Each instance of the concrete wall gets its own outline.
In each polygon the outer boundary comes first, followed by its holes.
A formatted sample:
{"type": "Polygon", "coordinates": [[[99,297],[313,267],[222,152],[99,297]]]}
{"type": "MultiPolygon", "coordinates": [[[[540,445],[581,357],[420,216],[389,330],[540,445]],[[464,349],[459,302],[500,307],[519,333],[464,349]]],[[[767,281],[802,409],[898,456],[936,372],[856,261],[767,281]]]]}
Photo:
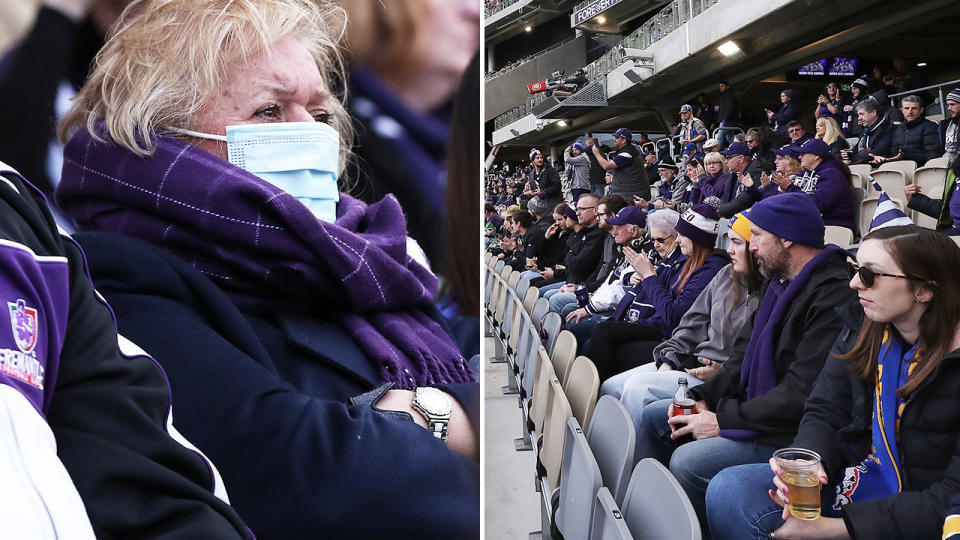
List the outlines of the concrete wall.
{"type": "Polygon", "coordinates": [[[484,89],[485,110],[484,123],[522,103],[528,95],[527,84],[547,79],[553,71],[564,70],[568,76],[586,64],[586,38],[580,37],[544,54],[540,57],[492,80],[485,82],[484,89]]]}

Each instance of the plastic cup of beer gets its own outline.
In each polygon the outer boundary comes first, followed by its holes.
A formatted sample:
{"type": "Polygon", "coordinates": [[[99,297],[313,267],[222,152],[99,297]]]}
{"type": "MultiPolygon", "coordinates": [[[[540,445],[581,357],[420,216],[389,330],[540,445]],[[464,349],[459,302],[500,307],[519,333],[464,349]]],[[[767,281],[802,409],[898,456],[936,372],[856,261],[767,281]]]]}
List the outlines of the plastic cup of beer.
{"type": "Polygon", "coordinates": [[[781,471],[780,477],[787,485],[789,492],[787,496],[790,502],[789,511],[796,518],[803,520],[814,520],[820,517],[821,509],[820,489],[821,485],[817,475],[821,459],[820,455],[810,450],[799,448],[784,448],[774,452],[773,457],[781,471]]]}

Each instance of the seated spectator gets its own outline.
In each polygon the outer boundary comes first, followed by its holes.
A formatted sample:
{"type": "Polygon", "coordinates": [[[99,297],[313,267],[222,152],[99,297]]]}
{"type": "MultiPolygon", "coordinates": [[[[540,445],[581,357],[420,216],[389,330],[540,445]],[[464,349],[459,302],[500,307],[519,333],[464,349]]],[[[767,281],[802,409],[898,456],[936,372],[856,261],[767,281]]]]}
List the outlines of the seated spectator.
{"type": "Polygon", "coordinates": [[[600,264],[604,241],[609,234],[597,226],[597,208],[599,199],[590,193],[580,197],[576,205],[576,210],[571,210],[577,216],[577,220],[567,240],[563,264],[541,271],[542,281],[532,280],[531,284],[540,288],[540,296],[548,299],[554,294],[561,292],[561,287],[568,286],[563,292],[571,290],[578,284],[584,282],[600,264]]]}
{"type": "Polygon", "coordinates": [[[960,281],[955,270],[960,264],[960,248],[939,234],[912,226],[882,228],[866,236],[857,253],[858,271],[848,285],[859,294],[861,308],[855,304],[843,307],[838,328],[841,332],[805,404],[797,434],[788,446],[816,451],[822,459],[817,476],[822,485],[820,518],[810,521],[792,518],[784,503],[793,497],[785,488],[783,476],[774,462],[733,467],[716,474],[707,491],[707,511],[713,540],[752,538],[940,538],[960,477],[956,465],[960,457],[960,407],[956,406],[960,374],[957,346],[960,341],[960,281]]]}
{"type": "Polygon", "coordinates": [[[581,195],[592,192],[589,178],[590,160],[588,156],[583,153],[584,147],[579,141],[576,141],[565,150],[564,159],[567,170],[567,177],[570,181],[571,193],[575,204],[581,195]]]}
{"type": "Polygon", "coordinates": [[[675,210],[677,205],[681,202],[686,190],[690,184],[686,177],[677,177],[679,167],[671,161],[659,161],[657,164],[657,170],[661,180],[658,186],[659,194],[657,199],[651,202],[638,198],[634,198],[634,204],[648,210],[651,204],[657,209],[667,208],[675,210]]]}
{"type": "Polygon", "coordinates": [[[775,133],[767,126],[762,126],[757,128],[752,128],[747,131],[744,137],[744,141],[752,152],[751,159],[751,163],[756,163],[761,170],[770,173],[774,168],[774,155],[771,150],[771,146],[772,142],[775,137],[775,133]]]}
{"type": "Polygon", "coordinates": [[[821,117],[816,122],[816,133],[815,138],[822,140],[829,146],[830,152],[834,159],[839,160],[843,159],[841,151],[849,149],[849,144],[844,137],[836,121],[833,117],[821,117]]]}
{"type": "Polygon", "coordinates": [[[575,302],[566,306],[560,311],[567,323],[567,328],[577,337],[578,349],[582,351],[590,336],[590,332],[596,324],[610,317],[629,287],[623,280],[631,278],[632,270],[623,253],[623,247],[629,246],[636,251],[642,252],[652,246],[652,242],[644,242],[647,214],[638,206],[624,206],[618,214],[608,218],[618,255],[609,273],[604,276],[601,285],[589,297],[585,306],[581,307],[575,302]]]}
{"type": "Polygon", "coordinates": [[[566,252],[566,242],[576,223],[575,214],[571,208],[564,203],[556,205],[553,211],[553,223],[547,227],[544,233],[544,239],[536,244],[535,263],[529,270],[536,274],[520,274],[532,282],[538,278],[542,279],[538,269],[551,268],[563,263],[563,258],[566,252]],[[568,211],[574,215],[573,219],[567,215],[568,211]]]}
{"type": "Polygon", "coordinates": [[[960,88],[956,88],[949,93],[945,99],[947,105],[948,113],[945,119],[940,122],[939,129],[940,144],[944,149],[944,157],[948,158],[948,163],[952,163],[960,151],[960,88]]]}
{"type": "Polygon", "coordinates": [[[892,139],[894,128],[887,118],[881,113],[879,104],[875,99],[866,98],[857,107],[858,124],[863,127],[858,143],[852,150],[852,154],[848,160],[844,160],[844,164],[861,164],[868,163],[875,166],[881,163],[879,159],[890,155],[892,139]]]}
{"type": "Polygon", "coordinates": [[[488,226],[491,225],[495,233],[502,227],[504,220],[502,216],[496,212],[496,209],[494,205],[486,202],[484,206],[485,216],[485,222],[488,226]]]}
{"type": "MultiPolygon", "coordinates": [[[[593,292],[600,286],[611,271],[621,262],[622,256],[613,235],[613,226],[607,223],[606,219],[615,215],[628,204],[620,195],[609,195],[600,199],[597,204],[597,211],[598,215],[597,224],[598,228],[609,233],[604,239],[601,260],[595,271],[582,284],[586,286],[589,292],[593,292]]],[[[567,284],[562,287],[560,291],[550,296],[550,306],[552,310],[564,315],[577,307],[577,300],[574,292],[576,285],[567,284]]]]}
{"type": "Polygon", "coordinates": [[[915,161],[920,166],[929,160],[942,155],[943,151],[940,146],[937,124],[925,118],[921,97],[914,95],[910,95],[902,99],[901,111],[905,120],[895,127],[891,138],[890,152],[895,154],[889,157],[880,157],[875,160],[878,164],[902,159],[915,161]]]}
{"type": "Polygon", "coordinates": [[[952,236],[960,235],[960,197],[957,193],[960,188],[957,178],[960,173],[960,160],[955,159],[950,165],[946,174],[942,193],[928,195],[921,192],[921,185],[913,184],[905,186],[904,191],[907,198],[907,207],[918,211],[924,214],[937,219],[937,230],[952,236]],[[940,199],[932,199],[935,195],[940,195],[940,199]]]}
{"type": "Polygon", "coordinates": [[[842,109],[845,103],[845,100],[836,81],[829,81],[825,88],[825,93],[819,94],[817,102],[817,106],[814,111],[814,115],[816,119],[827,118],[832,118],[839,123],[841,117],[842,109]]]}
{"type": "Polygon", "coordinates": [[[704,161],[706,172],[704,176],[693,182],[692,199],[697,203],[701,202],[708,197],[714,196],[722,199],[725,193],[728,184],[731,180],[733,175],[727,171],[726,159],[718,151],[705,155],[704,161]]]}
{"type": "Polygon", "coordinates": [[[857,107],[862,101],[868,97],[868,85],[864,77],[862,76],[853,81],[851,88],[851,97],[846,104],[843,105],[840,124],[844,137],[859,137],[864,128],[858,123],[857,112],[857,107]]]}
{"type": "Polygon", "coordinates": [[[701,202],[699,200],[695,201],[694,196],[694,192],[699,184],[700,178],[705,176],[706,172],[703,164],[700,159],[695,157],[687,160],[685,165],[686,177],[690,184],[690,189],[687,189],[681,201],[687,207],[692,204],[701,202]]]}
{"type": "Polygon", "coordinates": [[[610,183],[609,194],[618,194],[630,201],[636,194],[642,198],[649,201],[650,197],[649,181],[640,156],[640,150],[632,143],[632,134],[627,128],[620,128],[614,134],[616,153],[613,159],[608,160],[595,145],[593,149],[593,153],[602,168],[613,174],[610,183]]]}
{"type": "MultiPolygon", "coordinates": [[[[66,163],[57,196],[62,208],[86,233],[78,234],[98,290],[112,305],[121,333],[151,352],[169,377],[181,431],[218,464],[232,503],[254,533],[264,537],[479,537],[479,418],[479,387],[433,303],[438,282],[408,246],[403,210],[392,196],[369,206],[337,191],[336,179],[344,172],[351,138],[349,120],[330,83],[341,78],[336,47],[343,12],[326,2],[182,0],[175,2],[140,2],[120,20],[60,129],[66,163]],[[376,519],[355,519],[365,503],[377,507],[376,519]],[[410,513],[442,504],[448,512],[410,513]]],[[[188,515],[181,511],[165,528],[188,515]]],[[[137,500],[138,511],[153,508],[137,500]]]]}
{"type": "Polygon", "coordinates": [[[800,157],[799,148],[791,144],[787,144],[778,149],[771,150],[775,155],[776,169],[767,179],[761,178],[762,190],[764,197],[780,192],[785,192],[802,177],[804,171],[800,163],[800,157]]]}
{"type": "Polygon", "coordinates": [[[854,214],[852,188],[852,176],[847,166],[835,159],[826,143],[818,139],[811,139],[797,149],[804,174],[784,190],[788,192],[802,192],[810,195],[820,210],[824,224],[845,227],[856,233],[858,228],[854,221],[854,214]]]}
{"type": "Polygon", "coordinates": [[[708,131],[703,121],[693,115],[693,109],[689,104],[685,104],[680,108],[680,113],[681,122],[679,126],[679,130],[682,160],[694,158],[703,159],[703,143],[708,137],[708,131]]]}
{"type": "Polygon", "coordinates": [[[513,215],[513,228],[514,236],[513,249],[508,253],[502,254],[506,265],[511,267],[516,271],[520,271],[524,269],[528,258],[534,251],[539,231],[533,228],[534,216],[527,211],[521,210],[513,215]]]}
{"type": "Polygon", "coordinates": [[[647,174],[648,180],[653,186],[661,180],[658,173],[658,161],[656,156],[653,152],[645,154],[644,158],[645,164],[644,168],[647,174]]]}
{"type": "Polygon", "coordinates": [[[645,407],[641,413],[636,458],[655,457],[668,466],[689,497],[705,530],[705,493],[711,478],[723,469],[734,465],[766,462],[777,449],[794,439],[806,399],[842,326],[836,307],[852,303],[856,297],[847,285],[850,275],[844,250],[834,245],[824,246],[824,229],[819,210],[808,195],[787,193],[762,200],[750,210],[751,248],[767,278],[755,317],[737,334],[728,361],[706,382],[689,390],[697,401],[697,414],[667,418],[672,399],[656,401],[645,407]],[[678,446],[678,439],[690,435],[696,440],[678,446]]]}
{"type": "Polygon", "coordinates": [[[704,144],[703,150],[705,155],[711,153],[718,152],[722,149],[719,142],[717,138],[712,138],[707,140],[704,144]]]}
{"type": "Polygon", "coordinates": [[[530,228],[531,235],[524,240],[525,258],[522,277],[530,280],[540,276],[536,271],[539,255],[542,250],[540,244],[546,241],[545,236],[547,231],[555,222],[551,207],[542,199],[535,197],[528,202],[527,207],[534,221],[530,228]]]}
{"type": "Polygon", "coordinates": [[[806,132],[802,124],[799,120],[793,120],[787,126],[787,132],[791,143],[797,146],[801,145],[812,138],[814,137],[806,132]]]}
{"type": "MultiPolygon", "coordinates": [[[[669,263],[658,271],[645,254],[636,252],[627,246],[623,248],[627,260],[635,271],[636,277],[631,278],[632,287],[620,301],[610,319],[594,326],[587,352],[597,367],[601,381],[635,366],[652,360],[651,353],[654,347],[673,332],[682,317],[714,276],[728,261],[724,255],[713,253],[719,226],[715,210],[710,205],[698,204],[691,207],[675,224],[676,240],[680,253],[664,258],[669,263]]],[[[654,231],[651,223],[653,241],[663,245],[670,237],[654,236],[667,231],[654,231]]]]}
{"type": "Polygon", "coordinates": [[[227,490],[216,466],[177,432],[187,424],[184,403],[176,401],[177,419],[174,425],[170,395],[171,385],[160,366],[135,343],[118,334],[111,309],[93,288],[81,248],[67,235],[58,231],[41,191],[8,166],[0,162],[0,211],[2,215],[3,289],[10,315],[7,330],[0,334],[2,372],[0,376],[0,437],[3,441],[3,537],[8,538],[88,538],[103,537],[254,538],[229,502],[227,490]]]}
{"type": "Polygon", "coordinates": [[[765,111],[775,133],[783,137],[787,136],[787,124],[800,118],[802,114],[802,109],[793,89],[784,89],[780,95],[780,100],[782,105],[776,113],[767,108],[765,111]]]}
{"type": "Polygon", "coordinates": [[[735,142],[726,150],[719,153],[726,158],[731,177],[727,184],[721,201],[729,201],[720,203],[717,213],[722,217],[730,217],[751,207],[754,203],[762,198],[762,194],[760,190],[761,178],[764,173],[759,164],[752,160],[753,153],[744,142],[735,142]]]}
{"type": "Polygon", "coordinates": [[[559,175],[554,167],[545,162],[542,152],[537,149],[531,149],[530,156],[532,167],[526,176],[526,184],[522,193],[526,198],[539,197],[545,200],[549,206],[563,202],[563,195],[559,175]]]}
{"type": "Polygon", "coordinates": [[[729,357],[736,334],[750,321],[757,307],[763,277],[749,248],[750,231],[747,213],[740,213],[732,218],[729,232],[730,242],[727,251],[731,258],[731,264],[720,270],[683,317],[671,336],[652,350],[654,362],[644,364],[607,379],[601,388],[600,395],[612,395],[622,402],[637,422],[643,407],[655,401],[673,397],[678,387],[678,377],[684,377],[692,388],[713,375],[729,357]]]}

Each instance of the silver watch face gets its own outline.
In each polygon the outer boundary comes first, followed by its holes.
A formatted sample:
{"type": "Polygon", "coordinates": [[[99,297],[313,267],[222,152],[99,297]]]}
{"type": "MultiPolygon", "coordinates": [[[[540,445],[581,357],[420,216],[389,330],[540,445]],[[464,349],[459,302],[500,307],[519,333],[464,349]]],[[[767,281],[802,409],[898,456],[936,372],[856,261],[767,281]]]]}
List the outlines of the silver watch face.
{"type": "Polygon", "coordinates": [[[450,399],[446,394],[436,388],[428,387],[420,387],[416,389],[415,400],[420,407],[430,415],[443,416],[449,415],[452,409],[450,399]]]}

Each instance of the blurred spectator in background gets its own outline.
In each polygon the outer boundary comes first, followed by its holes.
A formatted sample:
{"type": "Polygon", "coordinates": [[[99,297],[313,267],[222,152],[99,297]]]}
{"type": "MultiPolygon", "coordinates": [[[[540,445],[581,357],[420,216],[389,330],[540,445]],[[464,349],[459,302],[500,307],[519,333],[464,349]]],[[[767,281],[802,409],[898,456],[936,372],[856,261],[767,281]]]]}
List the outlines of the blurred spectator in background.
{"type": "Polygon", "coordinates": [[[834,81],[829,81],[825,88],[825,92],[820,94],[817,101],[817,106],[814,111],[814,115],[817,119],[822,118],[833,118],[839,121],[841,117],[842,109],[845,101],[842,95],[838,84],[834,81]]]}
{"type": "Polygon", "coordinates": [[[845,137],[859,137],[863,130],[857,121],[857,115],[856,108],[858,104],[868,97],[867,88],[867,82],[863,76],[854,80],[851,86],[851,98],[843,105],[840,123],[842,131],[845,137]]]}
{"type": "Polygon", "coordinates": [[[633,143],[632,133],[626,128],[620,128],[614,134],[616,153],[613,159],[608,159],[603,155],[598,147],[594,146],[593,152],[599,164],[606,170],[612,172],[612,180],[610,187],[609,194],[618,194],[630,201],[636,194],[646,200],[650,199],[650,184],[643,166],[643,161],[640,157],[640,151],[633,143]]]}
{"type": "Polygon", "coordinates": [[[86,80],[90,64],[103,43],[104,36],[130,0],[43,0],[33,25],[25,36],[0,61],[0,115],[4,120],[4,129],[0,131],[0,159],[17,164],[17,169],[52,200],[52,191],[59,180],[62,163],[62,148],[54,136],[54,127],[68,107],[68,99],[74,95],[86,80]]]}
{"type": "Polygon", "coordinates": [[[356,166],[348,167],[346,182],[349,192],[365,202],[376,202],[391,192],[399,200],[407,218],[409,234],[421,244],[436,272],[440,270],[442,230],[437,224],[444,214],[445,187],[444,168],[445,152],[450,132],[451,106],[460,77],[479,46],[481,5],[476,1],[418,0],[385,3],[378,0],[340,0],[347,13],[348,25],[343,51],[350,65],[348,105],[356,130],[356,166]]]}
{"type": "Polygon", "coordinates": [[[805,143],[805,142],[813,137],[805,131],[805,128],[799,120],[793,120],[787,124],[787,133],[792,144],[799,146],[805,143]]]}
{"type": "Polygon", "coordinates": [[[790,122],[799,119],[802,113],[802,108],[796,97],[795,91],[791,89],[784,89],[780,95],[780,100],[782,105],[778,111],[774,112],[769,109],[765,109],[767,116],[777,135],[783,136],[787,136],[787,126],[790,122]]]}
{"type": "Polygon", "coordinates": [[[591,163],[589,157],[583,153],[584,147],[580,141],[576,141],[565,150],[564,159],[566,168],[567,178],[570,182],[571,192],[574,204],[582,194],[590,193],[590,189],[589,171],[591,163]]]}
{"type": "MultiPolygon", "coordinates": [[[[717,114],[716,118],[718,127],[739,127],[740,119],[739,105],[732,89],[726,80],[719,81],[719,92],[718,103],[715,108],[717,114]]],[[[732,140],[734,130],[721,130],[718,136],[721,147],[725,147],[729,145],[732,140]]]]}
{"type": "Polygon", "coordinates": [[[596,144],[593,137],[585,137],[584,152],[590,160],[589,178],[591,189],[591,193],[599,197],[603,197],[606,186],[605,177],[606,173],[604,169],[599,163],[593,149],[596,144]]]}
{"type": "Polygon", "coordinates": [[[947,113],[944,120],[940,121],[939,128],[940,142],[945,152],[943,157],[947,157],[949,164],[956,158],[960,149],[960,87],[950,91],[945,99],[947,106],[947,113]]]}
{"type": "Polygon", "coordinates": [[[693,105],[693,109],[694,116],[700,119],[709,131],[711,131],[716,128],[716,112],[714,106],[710,103],[706,94],[702,92],[697,95],[693,105]]]}
{"type": "Polygon", "coordinates": [[[549,205],[554,205],[563,201],[561,181],[555,168],[546,162],[543,153],[537,149],[531,149],[530,156],[532,167],[527,175],[527,179],[523,194],[526,198],[538,197],[545,200],[549,205]]]}

